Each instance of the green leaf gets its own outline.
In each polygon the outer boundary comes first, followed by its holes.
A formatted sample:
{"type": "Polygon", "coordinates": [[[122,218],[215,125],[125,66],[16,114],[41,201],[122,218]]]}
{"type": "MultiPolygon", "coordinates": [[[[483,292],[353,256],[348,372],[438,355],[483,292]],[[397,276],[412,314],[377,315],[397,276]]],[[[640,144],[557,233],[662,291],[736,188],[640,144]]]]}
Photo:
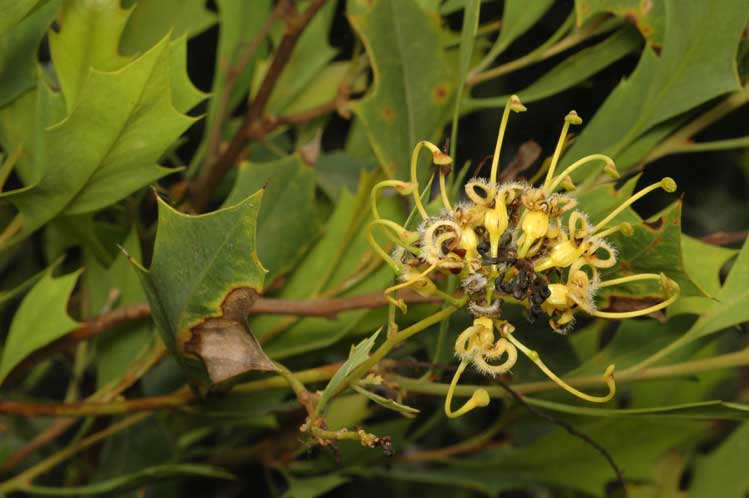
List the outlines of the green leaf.
{"type": "Polygon", "coordinates": [[[366,171],[370,171],[376,168],[376,161],[371,157],[364,159],[355,158],[342,151],[325,154],[321,154],[315,165],[315,172],[318,185],[333,202],[338,203],[340,200],[342,190],[355,191],[361,174],[366,171]]]}
{"type": "Polygon", "coordinates": [[[164,36],[169,35],[174,39],[184,36],[190,38],[204,31],[216,23],[216,15],[205,7],[205,0],[137,0],[126,25],[119,46],[122,52],[126,54],[136,54],[147,50],[161,40],[164,36]]]}
{"type": "Polygon", "coordinates": [[[451,108],[454,86],[440,43],[440,37],[437,22],[418,8],[412,0],[382,0],[373,3],[365,0],[349,0],[347,4],[347,17],[366,48],[374,71],[374,88],[365,98],[352,104],[353,111],[363,123],[376,156],[385,172],[398,178],[406,178],[411,151],[419,140],[434,139],[451,108]]]}
{"type": "Polygon", "coordinates": [[[118,48],[120,38],[130,15],[130,11],[121,8],[119,2],[106,1],[102,2],[89,2],[85,0],[64,0],[63,7],[58,20],[60,31],[49,31],[49,47],[56,74],[69,112],[73,110],[92,68],[101,71],[115,71],[123,67],[133,59],[120,55],[118,48]]]}
{"type": "Polygon", "coordinates": [[[743,498],[749,490],[749,478],[744,465],[749,457],[749,446],[747,442],[749,438],[749,423],[744,423],[737,428],[718,448],[708,455],[698,457],[693,473],[693,477],[688,496],[690,498],[709,498],[717,496],[724,498],[743,498]]]}
{"type": "Polygon", "coordinates": [[[41,496],[63,496],[80,495],[84,496],[121,493],[155,481],[185,477],[196,477],[231,480],[237,479],[234,475],[218,467],[201,464],[169,464],[147,468],[129,475],[120,476],[104,481],[82,486],[53,487],[49,486],[27,485],[23,487],[24,491],[41,496]]]}
{"type": "Polygon", "coordinates": [[[702,401],[677,405],[627,409],[617,408],[597,408],[589,406],[576,406],[539,399],[525,397],[526,402],[537,407],[561,413],[598,417],[657,417],[680,418],[698,420],[744,420],[749,419],[749,405],[718,400],[702,401]]]}
{"type": "Polygon", "coordinates": [[[217,383],[252,370],[275,370],[275,366],[267,357],[247,327],[246,318],[254,301],[262,290],[265,270],[257,257],[255,231],[263,192],[261,191],[235,205],[202,216],[189,216],[178,212],[159,199],[159,222],[150,271],[136,265],[156,323],[167,347],[183,366],[192,381],[205,380],[203,366],[211,382],[217,383]],[[196,362],[195,357],[202,359],[202,365],[196,362]]]}
{"type": "Polygon", "coordinates": [[[649,45],[658,47],[662,44],[664,35],[664,27],[666,22],[665,15],[666,6],[663,1],[645,2],[638,0],[575,0],[575,5],[578,25],[581,25],[596,15],[609,12],[625,19],[636,26],[649,45]]]}
{"type": "Polygon", "coordinates": [[[21,303],[13,318],[7,338],[0,359],[0,384],[7,376],[23,359],[36,350],[65,335],[81,325],[67,315],[67,304],[80,273],[79,271],[54,279],[49,272],[30,290],[21,303]]]}
{"type": "Polygon", "coordinates": [[[46,268],[33,275],[12,289],[0,291],[0,310],[7,306],[10,302],[23,295],[46,275],[51,275],[54,271],[62,262],[64,258],[59,258],[46,268]]]}
{"type": "MultiPolygon", "coordinates": [[[[87,271],[84,277],[88,299],[88,317],[94,317],[109,305],[112,293],[116,292],[117,297],[114,306],[118,307],[143,303],[147,301],[137,276],[133,271],[126,256],[121,252],[109,267],[105,267],[91,254],[86,254],[86,263],[87,271]]],[[[96,354],[95,359],[97,374],[97,385],[101,387],[120,376],[124,368],[150,343],[152,336],[151,322],[135,321],[117,327],[96,338],[96,354]]],[[[132,230],[123,243],[123,247],[132,258],[142,260],[138,234],[132,230]]]]}
{"type": "Polygon", "coordinates": [[[245,163],[240,165],[234,186],[223,206],[232,205],[266,186],[257,222],[257,251],[260,259],[268,270],[266,278],[270,281],[291,270],[315,240],[320,230],[320,224],[315,211],[315,171],[305,164],[297,154],[269,163],[245,163]]]}
{"type": "Polygon", "coordinates": [[[24,188],[1,194],[18,208],[23,219],[23,229],[10,243],[17,242],[56,216],[87,213],[111,204],[140,188],[173,171],[155,164],[159,157],[194,120],[175,110],[170,97],[170,57],[168,40],[164,39],[150,51],[118,71],[105,73],[91,68],[81,90],[82,99],[69,115],[43,132],[44,149],[34,160],[45,176],[24,188]]]}
{"type": "Polygon", "coordinates": [[[38,6],[46,3],[46,0],[0,0],[0,10],[3,14],[0,18],[0,36],[5,36],[8,31],[16,25],[24,20],[27,16],[31,15],[38,6]]]}
{"type": "Polygon", "coordinates": [[[654,363],[677,350],[699,339],[736,325],[749,321],[749,287],[745,286],[749,278],[749,238],[744,244],[724,284],[714,298],[710,306],[703,302],[704,309],[696,322],[678,339],[640,363],[637,367],[643,367],[654,363]]]}
{"type": "MultiPolygon", "coordinates": [[[[448,460],[450,465],[441,467],[439,472],[424,471],[415,466],[398,466],[388,470],[387,475],[391,478],[473,489],[493,496],[510,489],[523,490],[543,484],[558,488],[580,491],[591,496],[606,496],[604,486],[615,478],[611,468],[603,456],[586,442],[567,433],[564,429],[558,427],[528,444],[517,447],[500,447],[484,451],[472,457],[464,457],[448,460]]],[[[634,419],[602,419],[590,423],[576,424],[576,428],[593,439],[611,453],[629,482],[650,477],[652,461],[672,447],[693,440],[705,425],[692,421],[634,419]]]]}
{"type": "Polygon", "coordinates": [[[349,478],[336,474],[332,474],[322,476],[299,478],[290,478],[288,482],[288,488],[281,498],[315,498],[323,495],[348,482],[349,478]]]}
{"type": "Polygon", "coordinates": [[[348,358],[335,373],[321,394],[318,404],[318,411],[323,414],[325,407],[341,386],[351,372],[368,359],[370,353],[381,330],[378,330],[371,336],[352,346],[348,358]]]}
{"type": "MultiPolygon", "coordinates": [[[[655,126],[683,113],[720,95],[740,89],[735,60],[739,39],[746,21],[745,16],[735,14],[745,8],[745,0],[719,0],[715,2],[704,2],[700,0],[666,0],[665,5],[666,19],[663,49],[658,57],[652,49],[645,50],[635,71],[612,92],[565,156],[563,163],[593,153],[605,153],[617,159],[641,136],[655,126]]],[[[585,175],[573,175],[574,181],[585,175]]]]}
{"type": "Polygon", "coordinates": [[[681,237],[684,264],[689,275],[700,288],[704,289],[708,296],[715,296],[720,290],[720,270],[728,260],[739,251],[709,244],[683,234],[681,237]]]}
{"type": "MultiPolygon", "coordinates": [[[[683,260],[681,246],[681,201],[676,201],[659,215],[654,216],[650,220],[633,224],[633,236],[625,236],[619,233],[608,238],[618,250],[618,262],[605,276],[609,279],[641,273],[664,273],[679,284],[682,296],[705,295],[705,291],[698,287],[686,272],[683,260]]],[[[655,300],[663,300],[659,282],[645,281],[607,288],[605,293],[610,299],[614,296],[644,296],[650,294],[655,300]]]]}
{"type": "Polygon", "coordinates": [[[553,3],[553,0],[536,0],[532,2],[528,2],[523,0],[506,0],[504,4],[504,9],[502,19],[502,27],[499,35],[490,50],[478,66],[471,71],[475,74],[487,68],[510,44],[527,31],[540,20],[553,3]]]}
{"type": "MultiPolygon", "coordinates": [[[[641,43],[639,36],[632,29],[627,27],[618,31],[597,44],[581,50],[575,53],[555,66],[528,87],[516,92],[524,103],[530,103],[557,94],[582,82],[640,47],[641,43]]],[[[466,108],[470,111],[491,108],[498,108],[504,106],[509,96],[495,97],[469,100],[466,108]]]]}
{"type": "MultiPolygon", "coordinates": [[[[0,27],[0,108],[13,100],[19,95],[34,86],[37,80],[36,63],[36,52],[49,25],[52,21],[59,7],[60,1],[51,1],[38,8],[6,32],[0,27]]],[[[1,19],[8,19],[12,14],[8,13],[7,9],[17,8],[24,4],[32,5],[37,2],[11,2],[18,5],[14,6],[0,5],[1,19]]]]}
{"type": "Polygon", "coordinates": [[[361,394],[379,405],[391,410],[395,411],[407,417],[413,417],[418,414],[421,410],[400,403],[392,399],[381,396],[360,386],[355,385],[351,388],[358,393],[361,394]]]}

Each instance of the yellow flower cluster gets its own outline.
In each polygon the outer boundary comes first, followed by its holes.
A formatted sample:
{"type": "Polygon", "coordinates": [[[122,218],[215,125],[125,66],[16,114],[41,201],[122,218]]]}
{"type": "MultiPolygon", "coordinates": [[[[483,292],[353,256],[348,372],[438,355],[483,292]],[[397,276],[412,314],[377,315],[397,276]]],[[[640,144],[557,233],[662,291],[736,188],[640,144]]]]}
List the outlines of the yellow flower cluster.
{"type": "Polygon", "coordinates": [[[570,393],[592,402],[605,402],[614,395],[613,365],[603,374],[610,391],[606,396],[591,396],[569,386],[547,368],[535,352],[525,347],[514,335],[515,328],[501,317],[503,302],[525,306],[530,322],[545,316],[553,330],[563,333],[572,328],[577,312],[598,317],[618,319],[645,315],[666,307],[678,298],[678,284],[661,274],[642,274],[602,281],[598,270],[612,268],[617,262],[616,250],[605,238],[616,232],[632,234],[632,227],[627,223],[612,224],[616,217],[636,200],[659,188],[673,193],[677,186],[672,179],[666,178],[637,192],[593,226],[585,213],[576,209],[577,201],[565,192],[575,188],[570,175],[584,165],[602,165],[605,173],[614,178],[618,176],[613,160],[602,154],[594,154],[576,161],[560,172],[556,171],[570,125],[582,123],[574,110],[567,115],[543,184],[538,187],[518,182],[498,183],[499,158],[509,114],[526,110],[517,96],[511,96],[503,113],[489,179],[473,178],[465,184],[465,201],[453,207],[448,197],[445,177],[452,159],[429,141],[419,142],[412,153],[410,181],[388,180],[379,183],[372,191],[373,222],[370,227],[369,240],[373,247],[390,265],[401,281],[384,292],[389,300],[405,312],[405,304],[395,296],[399,289],[410,288],[424,295],[438,295],[455,304],[465,305],[475,318],[473,324],[460,334],[455,344],[455,351],[461,362],[446,400],[445,411],[450,416],[458,416],[489,402],[486,392],[480,389],[459,411],[450,409],[452,394],[462,372],[469,365],[486,374],[493,375],[506,372],[516,363],[518,349],[527,356],[553,380],[570,393]],[[596,310],[595,295],[599,289],[638,280],[656,280],[661,282],[665,297],[661,303],[641,310],[619,313],[596,310]],[[411,196],[422,221],[417,230],[410,230],[391,220],[381,218],[377,206],[379,190],[393,187],[400,195],[411,196]],[[433,164],[439,168],[439,184],[443,209],[437,217],[429,215],[422,202],[416,171],[420,152],[425,148],[431,152],[433,164]],[[446,294],[436,286],[441,274],[454,274],[460,278],[462,290],[459,297],[446,294]],[[373,229],[381,227],[397,248],[389,255],[374,239],[373,229]]]}

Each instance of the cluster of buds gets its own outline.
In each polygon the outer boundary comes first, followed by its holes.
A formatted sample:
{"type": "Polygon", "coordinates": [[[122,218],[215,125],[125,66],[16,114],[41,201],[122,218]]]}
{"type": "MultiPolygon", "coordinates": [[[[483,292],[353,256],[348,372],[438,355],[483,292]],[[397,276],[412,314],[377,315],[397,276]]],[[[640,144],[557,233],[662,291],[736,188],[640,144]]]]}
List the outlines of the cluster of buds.
{"type": "Polygon", "coordinates": [[[369,230],[369,242],[398,275],[399,283],[385,290],[385,296],[405,313],[405,304],[395,296],[399,289],[410,288],[423,295],[437,295],[456,305],[463,306],[475,317],[473,324],[460,334],[455,345],[455,353],[461,361],[446,400],[445,411],[450,416],[457,416],[489,402],[486,392],[480,389],[459,411],[450,409],[452,394],[462,372],[469,365],[488,375],[501,374],[513,368],[519,349],[561,387],[578,397],[594,402],[606,402],[614,396],[613,365],[603,375],[610,392],[603,396],[590,396],[565,383],[542,362],[537,353],[524,346],[515,336],[515,327],[501,318],[504,303],[524,306],[529,321],[545,318],[554,332],[565,333],[573,326],[576,314],[615,319],[646,315],[666,307],[678,298],[679,286],[663,274],[640,274],[609,280],[601,279],[601,271],[616,266],[618,252],[605,238],[617,232],[629,235],[634,231],[629,223],[612,223],[631,204],[657,188],[674,193],[677,184],[670,178],[666,178],[635,193],[595,225],[577,207],[577,199],[565,193],[575,189],[570,174],[586,165],[602,165],[605,174],[618,179],[614,161],[604,154],[592,154],[574,162],[560,172],[556,171],[570,125],[581,125],[582,119],[572,110],[565,118],[563,128],[542,185],[535,186],[520,182],[498,183],[500,150],[510,113],[526,110],[516,95],[512,96],[504,110],[488,179],[472,178],[465,185],[465,201],[453,206],[447,194],[446,177],[453,160],[432,143],[424,141],[417,143],[411,158],[410,181],[388,180],[379,183],[372,191],[373,220],[369,230]],[[628,312],[606,312],[597,309],[595,298],[598,289],[639,280],[659,280],[664,294],[663,301],[647,308],[628,312]],[[409,229],[391,220],[381,218],[377,206],[379,190],[392,187],[401,195],[413,197],[415,209],[423,222],[415,229],[409,229]],[[417,176],[418,155],[424,148],[431,152],[433,164],[438,168],[440,196],[443,207],[439,215],[430,215],[424,206],[417,176]],[[452,296],[439,289],[438,283],[450,274],[457,276],[461,283],[461,291],[452,296]],[[374,238],[373,231],[380,227],[397,248],[391,253],[386,252],[374,238]]]}

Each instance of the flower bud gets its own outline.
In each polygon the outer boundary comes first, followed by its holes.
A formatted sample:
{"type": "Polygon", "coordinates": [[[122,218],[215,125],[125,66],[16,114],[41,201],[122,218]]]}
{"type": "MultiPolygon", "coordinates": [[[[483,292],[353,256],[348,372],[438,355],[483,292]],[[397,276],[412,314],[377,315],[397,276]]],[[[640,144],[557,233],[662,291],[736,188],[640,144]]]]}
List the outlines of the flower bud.
{"type": "Polygon", "coordinates": [[[542,211],[535,210],[526,212],[521,224],[521,227],[527,238],[535,240],[545,236],[549,225],[549,216],[542,211]]]}

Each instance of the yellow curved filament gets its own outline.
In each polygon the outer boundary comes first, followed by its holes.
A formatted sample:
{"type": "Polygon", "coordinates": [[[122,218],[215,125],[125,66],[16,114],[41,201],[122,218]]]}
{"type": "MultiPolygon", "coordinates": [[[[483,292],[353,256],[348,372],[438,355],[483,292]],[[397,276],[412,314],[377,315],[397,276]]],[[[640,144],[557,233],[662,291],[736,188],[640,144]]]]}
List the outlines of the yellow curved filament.
{"type": "Polygon", "coordinates": [[[409,183],[398,180],[384,180],[374,185],[370,193],[370,197],[371,209],[373,214],[373,218],[377,220],[381,218],[377,205],[377,200],[379,191],[385,188],[392,187],[401,195],[409,195],[413,189],[413,185],[409,183]]]}
{"type": "Polygon", "coordinates": [[[547,191],[550,184],[554,176],[554,172],[561,154],[569,128],[570,124],[581,124],[582,120],[575,111],[570,111],[565,118],[563,127],[548,170],[542,190],[547,191]]]}
{"type": "Polygon", "coordinates": [[[519,112],[525,111],[526,109],[522,104],[518,96],[512,95],[508,100],[505,106],[502,117],[498,133],[498,136],[492,161],[490,176],[490,183],[495,184],[497,181],[497,177],[499,170],[499,159],[510,111],[519,112]]]}
{"type": "Polygon", "coordinates": [[[492,349],[485,351],[483,355],[478,354],[472,359],[476,367],[482,372],[494,375],[504,373],[510,370],[517,363],[517,351],[516,347],[504,338],[500,338],[492,349]],[[508,354],[506,360],[499,364],[488,363],[487,359],[491,360],[500,358],[504,353],[508,354]]]}
{"type": "Polygon", "coordinates": [[[439,183],[441,199],[444,206],[448,211],[452,212],[453,210],[447,195],[446,180],[446,176],[440,169],[439,178],[439,183]]]}
{"type": "Polygon", "coordinates": [[[393,298],[391,294],[398,291],[398,290],[406,288],[414,284],[429,275],[438,265],[433,264],[423,272],[409,280],[387,288],[384,292],[386,299],[391,303],[396,306],[404,313],[407,311],[406,305],[402,300],[393,298]]]}
{"type": "Polygon", "coordinates": [[[584,157],[573,163],[565,169],[555,178],[551,180],[548,186],[544,184],[544,192],[548,195],[556,190],[566,177],[576,170],[584,165],[597,161],[604,161],[606,166],[605,170],[610,174],[618,174],[612,166],[614,162],[609,156],[602,154],[593,154],[584,157]]]}
{"type": "Polygon", "coordinates": [[[410,168],[411,182],[413,189],[412,193],[416,207],[423,219],[427,219],[428,215],[421,200],[418,185],[417,169],[419,154],[423,147],[427,147],[432,154],[432,162],[436,164],[449,164],[453,161],[435,145],[427,141],[419,141],[415,147],[412,153],[410,168]]]}
{"type": "Polygon", "coordinates": [[[482,388],[476,389],[469,400],[462,406],[458,409],[454,411],[451,409],[452,399],[460,377],[468,364],[464,359],[459,365],[453,377],[445,398],[444,410],[446,415],[450,418],[456,418],[466,414],[476,408],[487,406],[490,402],[490,398],[488,392],[482,388]]]}
{"type": "Polygon", "coordinates": [[[614,319],[623,319],[643,316],[660,310],[670,305],[678,299],[680,295],[680,288],[677,283],[661,274],[645,273],[600,282],[600,288],[607,287],[640,280],[660,280],[664,289],[670,297],[658,304],[638,310],[627,312],[613,312],[595,311],[591,314],[596,317],[614,319]]]}
{"type": "Polygon", "coordinates": [[[367,239],[370,245],[375,252],[392,268],[396,275],[399,275],[401,272],[401,268],[383,248],[379,244],[375,239],[373,235],[373,230],[378,224],[376,219],[368,225],[367,235],[367,239]]]}
{"type": "Polygon", "coordinates": [[[605,226],[618,215],[629,206],[649,193],[659,188],[663,188],[666,192],[673,193],[676,189],[676,183],[669,177],[665,177],[659,182],[657,182],[646,187],[637,192],[615,209],[606,217],[593,228],[593,233],[597,232],[605,226]]]}
{"type": "Polygon", "coordinates": [[[599,403],[603,403],[607,402],[613,398],[616,392],[616,387],[613,375],[614,369],[614,365],[609,365],[602,377],[608,388],[608,393],[603,396],[595,396],[584,393],[566,383],[545,365],[539,356],[537,352],[528,348],[519,341],[511,334],[504,334],[505,339],[506,338],[532,361],[554,382],[567,392],[579,398],[590,402],[599,403]]]}

